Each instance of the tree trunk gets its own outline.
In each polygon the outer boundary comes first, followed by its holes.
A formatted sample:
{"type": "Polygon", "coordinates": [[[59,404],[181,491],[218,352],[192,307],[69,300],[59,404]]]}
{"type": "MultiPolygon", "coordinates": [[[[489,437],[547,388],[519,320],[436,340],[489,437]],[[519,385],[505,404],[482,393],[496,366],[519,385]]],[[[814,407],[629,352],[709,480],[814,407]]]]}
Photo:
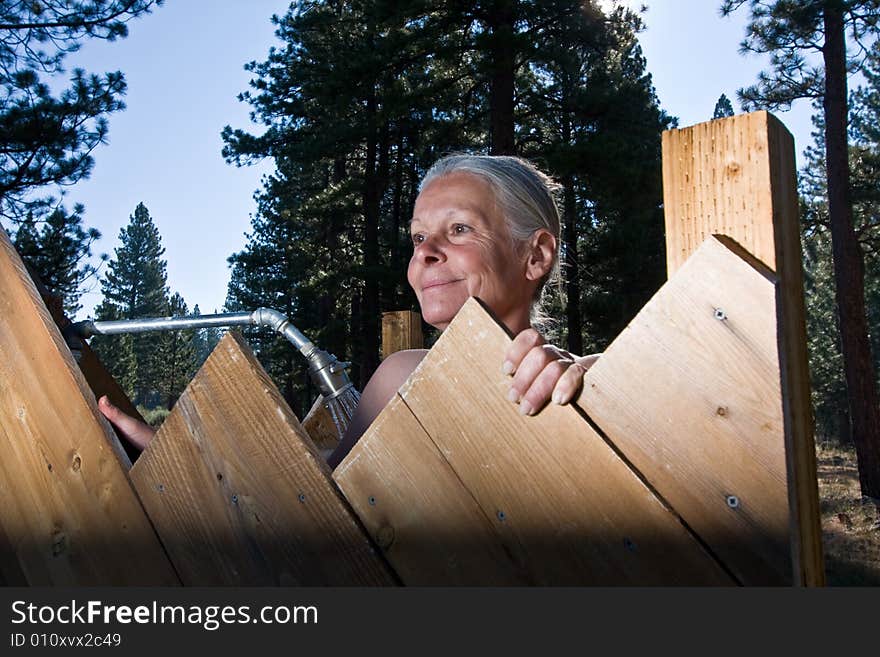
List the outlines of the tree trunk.
{"type": "Polygon", "coordinates": [[[854,229],[849,194],[849,172],[847,134],[847,87],[845,61],[845,32],[842,11],[837,3],[827,3],[824,14],[825,42],[823,50],[826,75],[824,102],[828,196],[837,305],[853,442],[856,448],[862,494],[880,499],[880,414],[875,375],[868,336],[864,291],[864,260],[854,229]]]}
{"type": "Polygon", "coordinates": [[[367,114],[366,118],[368,129],[363,195],[364,233],[364,294],[361,301],[362,335],[360,384],[362,389],[379,364],[380,335],[379,330],[379,287],[378,282],[379,248],[378,239],[379,203],[381,196],[379,177],[377,173],[378,149],[377,102],[375,91],[371,90],[367,103],[367,114]]]}
{"type": "Polygon", "coordinates": [[[514,46],[514,2],[510,0],[497,0],[489,15],[488,23],[491,33],[491,58],[490,105],[491,143],[490,152],[494,155],[515,155],[514,122],[514,89],[515,69],[514,46]]]}
{"type": "Polygon", "coordinates": [[[392,303],[396,306],[400,304],[400,273],[405,270],[401,245],[402,201],[403,190],[404,132],[403,127],[398,127],[395,153],[396,157],[394,168],[394,187],[392,203],[392,218],[390,234],[390,266],[395,275],[392,293],[393,299],[392,303]]]}
{"type": "Polygon", "coordinates": [[[564,199],[564,219],[565,267],[563,271],[566,283],[567,350],[576,355],[583,355],[582,320],[580,310],[580,300],[581,294],[579,280],[579,268],[577,244],[576,207],[574,181],[572,174],[568,174],[563,177],[564,199]]]}

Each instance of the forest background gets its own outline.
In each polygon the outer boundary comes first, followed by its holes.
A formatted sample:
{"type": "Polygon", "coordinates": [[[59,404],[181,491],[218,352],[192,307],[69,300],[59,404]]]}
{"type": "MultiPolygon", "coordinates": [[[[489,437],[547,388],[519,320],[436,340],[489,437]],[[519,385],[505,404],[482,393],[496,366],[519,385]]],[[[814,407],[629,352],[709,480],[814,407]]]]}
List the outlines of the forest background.
{"type": "MultiPolygon", "coordinates": [[[[627,3],[559,0],[327,1],[295,1],[271,18],[276,45],[245,67],[251,82],[240,98],[252,118],[222,129],[222,155],[230,165],[257,164],[262,175],[244,246],[228,256],[229,273],[223,310],[277,308],[322,347],[351,362],[354,381],[361,389],[379,362],[381,312],[418,307],[404,277],[410,249],[407,225],[421,176],[441,154],[458,151],[523,155],[559,181],[565,282],[550,301],[557,322],[547,336],[577,353],[601,352],[665,280],[659,134],[678,122],[663,109],[639,40],[646,14],[627,3]]],[[[880,352],[880,263],[877,258],[880,198],[880,59],[877,1],[803,0],[799,2],[724,2],[716,10],[747,18],[743,49],[772,54],[756,83],[727,98],[723,71],[718,71],[718,103],[701,120],[761,107],[782,111],[795,102],[812,109],[816,130],[801,155],[800,185],[812,387],[818,439],[866,446],[861,487],[874,485],[864,473],[876,469],[877,436],[869,437],[859,408],[876,408],[877,357],[880,352]],[[835,182],[826,150],[829,98],[827,91],[829,13],[841,16],[846,47],[844,101],[846,182],[835,182]],[[842,339],[841,266],[856,271],[871,392],[855,386],[846,367],[842,339]],[[854,248],[832,260],[835,225],[833,189],[845,188],[854,248]]],[[[66,71],[65,62],[85,41],[114,41],[166,9],[160,0],[115,0],[16,2],[2,1],[3,159],[0,199],[3,225],[47,286],[61,294],[71,317],[83,310],[83,292],[100,287],[101,299],[89,314],[101,319],[199,313],[169,286],[165,248],[145,197],[132,209],[112,255],[96,259],[92,252],[101,235],[88,225],[84,206],[69,201],[86,181],[108,137],[108,117],[124,111],[125,75],[66,71]]],[[[218,338],[214,331],[94,339],[93,344],[134,401],[156,422],[173,403],[218,338]]],[[[316,396],[301,360],[287,342],[255,330],[247,337],[292,408],[302,417],[316,396]]],[[[155,176],[180,175],[191,153],[128,153],[154,162],[155,176]]],[[[198,85],[180,61],[182,82],[173,79],[157,105],[173,104],[175,84],[198,85]]],[[[181,120],[199,123],[200,107],[175,106],[181,120]]],[[[198,272],[199,243],[185,245],[198,272]]],[[[160,135],[162,124],[142,127],[160,135]]],[[[156,58],[167,45],[156,43],[156,58]]]]}

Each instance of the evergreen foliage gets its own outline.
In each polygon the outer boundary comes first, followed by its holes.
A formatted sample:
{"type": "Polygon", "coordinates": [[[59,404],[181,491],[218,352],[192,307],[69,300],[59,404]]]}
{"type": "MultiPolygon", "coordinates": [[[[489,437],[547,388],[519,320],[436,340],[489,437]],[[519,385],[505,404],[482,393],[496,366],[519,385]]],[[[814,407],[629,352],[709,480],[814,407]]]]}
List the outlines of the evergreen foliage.
{"type": "MultiPolygon", "coordinates": [[[[271,156],[278,171],[264,181],[245,250],[230,257],[232,276],[227,299],[227,311],[269,306],[287,314],[298,328],[324,348],[353,363],[354,382],[362,388],[378,362],[381,311],[418,307],[404,276],[411,249],[407,231],[419,180],[438,156],[455,151],[519,154],[530,158],[564,184],[567,229],[563,238],[569,274],[566,321],[559,335],[576,347],[603,348],[661,283],[664,278],[660,178],[660,132],[673,122],[660,110],[635,35],[642,26],[638,15],[620,6],[606,17],[593,2],[501,0],[390,3],[374,0],[366,2],[295,1],[285,16],[273,18],[282,46],[271,50],[266,61],[246,67],[255,74],[249,91],[240,95],[266,129],[260,136],[227,127],[223,132],[226,160],[240,165],[271,156]]],[[[284,340],[263,334],[248,337],[294,409],[307,410],[317,391],[309,390],[302,360],[284,340]]]]}
{"type": "MultiPolygon", "coordinates": [[[[96,353],[105,367],[129,398],[134,398],[137,380],[137,370],[132,333],[109,336],[95,335],[90,342],[90,346],[96,353]]],[[[99,320],[110,321],[124,319],[119,307],[105,300],[95,310],[95,317],[99,320]]]]}
{"type": "MultiPolygon", "coordinates": [[[[139,202],[127,226],[121,229],[119,237],[121,243],[108,265],[102,285],[104,301],[96,314],[98,320],[122,318],[129,319],[163,316],[168,308],[166,280],[166,264],[162,257],[164,253],[159,233],[145,205],[139,202]]],[[[135,368],[132,402],[153,407],[158,401],[158,390],[164,366],[160,356],[161,335],[154,333],[131,334],[135,368]]],[[[108,336],[98,343],[97,350],[103,361],[110,362],[111,358],[104,345],[121,339],[116,336],[108,336]]]]}
{"type": "MultiPolygon", "coordinates": [[[[194,375],[200,363],[197,359],[195,338],[196,330],[162,331],[158,336],[158,350],[156,354],[157,368],[156,388],[164,405],[170,410],[194,375]]],[[[164,315],[173,317],[184,316],[188,314],[187,304],[179,293],[174,293],[168,300],[164,315]]]]}
{"type": "Polygon", "coordinates": [[[3,90],[3,102],[0,108],[0,217],[9,220],[23,220],[31,211],[39,214],[52,203],[50,198],[37,196],[47,187],[70,185],[89,174],[93,163],[91,152],[108,136],[106,115],[124,108],[121,98],[125,91],[125,81],[120,71],[93,76],[79,69],[73,71],[70,87],[55,96],[41,76],[55,76],[64,73],[63,62],[66,55],[79,49],[83,41],[92,38],[111,40],[127,36],[127,22],[161,4],[164,0],[41,0],[37,2],[3,2],[0,6],[0,84],[3,90]]]}
{"type": "MultiPolygon", "coordinates": [[[[41,221],[37,221],[31,211],[18,226],[13,241],[20,256],[32,269],[47,288],[62,298],[65,313],[72,318],[81,308],[79,302],[85,281],[97,276],[97,269],[87,261],[92,256],[91,245],[102,236],[96,228],[83,228],[82,221],[83,208],[78,204],[70,215],[63,206],[57,207],[41,221]]],[[[106,260],[106,256],[102,255],[102,260],[106,260]]]]}
{"type": "Polygon", "coordinates": [[[726,95],[722,93],[715,105],[712,118],[715,119],[730,117],[734,116],[734,110],[730,101],[726,95]]]}
{"type": "MultiPolygon", "coordinates": [[[[846,385],[840,343],[839,321],[836,309],[825,167],[824,120],[818,107],[814,120],[814,142],[806,151],[807,162],[800,174],[800,192],[802,198],[808,332],[811,376],[817,433],[821,438],[847,444],[853,442],[846,398],[846,385]]],[[[876,44],[863,69],[868,84],[857,89],[851,96],[849,161],[855,228],[865,255],[865,289],[868,331],[871,338],[875,372],[880,371],[880,216],[880,125],[880,49],[876,44]]]]}
{"type": "Polygon", "coordinates": [[[83,227],[81,205],[70,213],[51,195],[88,176],[93,166],[92,151],[106,140],[108,131],[107,115],[125,108],[121,100],[126,88],[122,73],[88,74],[79,68],[72,72],[69,87],[54,95],[50,84],[64,74],[65,55],[75,51],[88,39],[113,40],[127,36],[127,22],[161,4],[165,0],[41,0],[37,2],[0,2],[0,82],[3,98],[0,108],[0,224],[16,234],[16,247],[48,289],[63,298],[65,311],[72,316],[78,310],[82,284],[96,273],[87,263],[92,243],[100,237],[98,231],[83,227]]]}

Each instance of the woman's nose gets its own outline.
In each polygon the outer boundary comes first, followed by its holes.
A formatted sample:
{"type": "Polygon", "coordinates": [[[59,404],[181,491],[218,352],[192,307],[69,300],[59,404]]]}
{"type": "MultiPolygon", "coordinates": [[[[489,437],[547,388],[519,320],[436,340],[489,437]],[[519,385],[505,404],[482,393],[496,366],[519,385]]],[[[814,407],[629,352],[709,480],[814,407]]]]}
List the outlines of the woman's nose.
{"type": "Polygon", "coordinates": [[[424,239],[416,248],[417,255],[425,262],[436,262],[446,260],[445,252],[441,238],[435,235],[427,235],[424,239]]]}

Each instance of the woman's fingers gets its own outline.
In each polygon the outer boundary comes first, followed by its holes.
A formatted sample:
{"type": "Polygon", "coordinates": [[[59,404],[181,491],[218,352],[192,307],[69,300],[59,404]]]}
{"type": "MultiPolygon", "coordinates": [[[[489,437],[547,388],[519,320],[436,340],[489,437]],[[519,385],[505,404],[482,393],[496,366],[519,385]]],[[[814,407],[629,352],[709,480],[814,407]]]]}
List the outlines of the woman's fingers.
{"type": "Polygon", "coordinates": [[[155,434],[155,430],[147,424],[128,415],[112,404],[106,396],[102,396],[98,401],[98,407],[101,412],[119,431],[127,440],[142,450],[149,444],[155,434]]]}
{"type": "Polygon", "coordinates": [[[599,353],[581,357],[576,357],[550,344],[545,344],[543,338],[532,329],[519,334],[508,349],[505,362],[504,372],[513,375],[508,397],[510,401],[518,403],[520,413],[527,415],[532,415],[542,408],[548,401],[558,404],[567,404],[575,398],[582,388],[584,374],[599,359],[599,353]]]}
{"type": "Polygon", "coordinates": [[[521,360],[513,376],[509,396],[509,400],[520,403],[520,412],[524,414],[532,414],[542,407],[551,397],[557,382],[574,362],[565,353],[552,345],[542,344],[530,349],[521,360]]]}
{"type": "Polygon", "coordinates": [[[506,374],[513,374],[518,371],[523,360],[531,350],[545,342],[542,336],[535,329],[526,329],[515,336],[505,355],[505,360],[502,367],[502,371],[506,374]]]}

